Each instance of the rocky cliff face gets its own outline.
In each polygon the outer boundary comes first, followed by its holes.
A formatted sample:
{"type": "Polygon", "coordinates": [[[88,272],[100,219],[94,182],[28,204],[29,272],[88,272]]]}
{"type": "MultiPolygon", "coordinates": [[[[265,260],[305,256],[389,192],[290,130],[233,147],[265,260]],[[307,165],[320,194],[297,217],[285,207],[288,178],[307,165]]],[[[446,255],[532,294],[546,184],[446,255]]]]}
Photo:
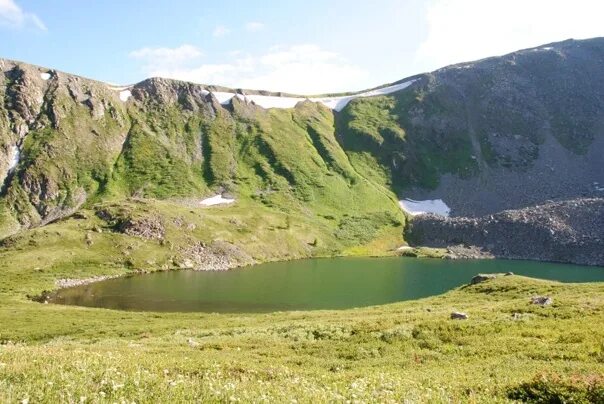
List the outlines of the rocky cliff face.
{"type": "Polygon", "coordinates": [[[100,184],[112,167],[113,161],[120,152],[129,127],[124,107],[116,94],[104,85],[77,77],[28,65],[3,61],[1,65],[4,81],[0,89],[3,101],[0,107],[0,148],[3,152],[3,162],[8,160],[9,153],[19,150],[10,172],[3,165],[0,177],[3,183],[2,199],[7,209],[3,210],[5,220],[15,227],[43,224],[74,212],[100,184]]]}

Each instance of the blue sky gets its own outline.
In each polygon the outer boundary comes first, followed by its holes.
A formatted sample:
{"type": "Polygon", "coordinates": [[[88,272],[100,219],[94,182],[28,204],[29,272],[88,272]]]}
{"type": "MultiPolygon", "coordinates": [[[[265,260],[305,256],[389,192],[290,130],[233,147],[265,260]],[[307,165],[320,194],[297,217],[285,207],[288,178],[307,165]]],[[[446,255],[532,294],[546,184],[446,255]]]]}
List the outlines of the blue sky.
{"type": "Polygon", "coordinates": [[[601,17],[604,13],[604,2],[588,0],[563,1],[397,0],[355,1],[351,0],[259,1],[150,1],[0,0],[0,57],[25,61],[117,84],[128,84],[156,75],[212,84],[285,91],[308,94],[362,89],[390,82],[452,63],[466,61],[569,38],[584,38],[604,35],[601,17]]]}

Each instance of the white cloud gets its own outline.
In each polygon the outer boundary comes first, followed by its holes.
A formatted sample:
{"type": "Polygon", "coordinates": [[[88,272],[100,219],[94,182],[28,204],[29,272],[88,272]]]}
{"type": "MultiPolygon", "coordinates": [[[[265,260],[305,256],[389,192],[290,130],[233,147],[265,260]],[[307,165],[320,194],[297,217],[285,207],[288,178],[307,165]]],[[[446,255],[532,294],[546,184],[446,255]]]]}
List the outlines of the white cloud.
{"type": "Polygon", "coordinates": [[[20,28],[32,23],[37,28],[46,32],[47,28],[41,19],[35,14],[23,11],[13,0],[0,0],[0,26],[5,26],[13,28],[20,28]]]}
{"type": "Polygon", "coordinates": [[[265,26],[263,23],[255,21],[253,21],[245,24],[245,29],[249,32],[257,32],[263,30],[265,26]]]}
{"type": "Polygon", "coordinates": [[[193,62],[203,55],[200,49],[192,45],[184,44],[175,48],[158,47],[154,48],[150,47],[146,47],[130,52],[129,56],[135,59],[142,60],[145,64],[147,69],[157,69],[176,68],[187,64],[193,62]]]}
{"type": "Polygon", "coordinates": [[[196,46],[185,44],[175,48],[164,48],[166,47],[154,48],[146,47],[131,52],[130,56],[134,58],[143,59],[159,59],[166,58],[173,59],[179,62],[193,58],[197,58],[203,54],[196,46]]]}
{"type": "Polygon", "coordinates": [[[222,25],[220,25],[215,27],[212,33],[212,36],[217,37],[222,37],[230,33],[230,29],[222,25]]]}
{"type": "Polygon", "coordinates": [[[444,65],[507,53],[520,49],[571,38],[586,38],[604,35],[604,26],[601,19],[604,14],[604,3],[600,0],[575,0],[571,2],[552,0],[511,0],[505,1],[463,0],[436,0],[428,8],[427,17],[428,35],[418,48],[416,57],[419,64],[436,68],[444,65]]]}
{"type": "Polygon", "coordinates": [[[169,66],[149,63],[144,67],[145,73],[151,76],[157,76],[190,81],[206,84],[214,84],[237,88],[259,89],[304,94],[313,94],[353,90],[359,89],[355,83],[365,82],[369,76],[365,71],[341,58],[338,54],[323,50],[319,46],[310,44],[273,48],[261,55],[246,55],[239,54],[231,55],[232,60],[226,63],[214,64],[204,64],[193,66],[184,64],[169,66]]]}

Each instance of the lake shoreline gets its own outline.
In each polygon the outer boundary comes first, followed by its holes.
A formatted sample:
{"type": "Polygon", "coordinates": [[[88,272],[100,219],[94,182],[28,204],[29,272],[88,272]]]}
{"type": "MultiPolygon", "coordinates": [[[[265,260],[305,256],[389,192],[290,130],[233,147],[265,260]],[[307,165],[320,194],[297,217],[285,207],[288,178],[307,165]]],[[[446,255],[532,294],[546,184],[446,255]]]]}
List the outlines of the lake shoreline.
{"type": "Polygon", "coordinates": [[[184,271],[201,272],[221,272],[230,271],[235,269],[248,268],[264,264],[271,263],[298,261],[312,259],[357,258],[378,258],[394,257],[435,260],[465,260],[469,261],[486,260],[526,261],[559,264],[568,264],[580,266],[604,268],[602,265],[590,265],[568,262],[525,258],[526,257],[498,257],[472,246],[454,245],[445,249],[419,246],[415,247],[403,246],[408,248],[398,249],[396,254],[346,255],[331,255],[311,257],[305,257],[259,261],[252,263],[240,263],[230,262],[230,267],[226,269],[200,269],[181,267],[160,268],[154,269],[141,269],[130,273],[99,275],[82,278],[61,278],[54,280],[55,288],[41,291],[38,295],[27,295],[27,299],[41,303],[47,303],[61,290],[88,285],[112,279],[131,277],[157,273],[184,271]]]}
{"type": "Polygon", "coordinates": [[[70,287],[57,290],[44,296],[41,302],[132,311],[187,312],[192,311],[224,313],[323,310],[335,310],[386,304],[408,300],[415,300],[444,293],[466,284],[478,274],[514,273],[522,276],[560,282],[604,282],[604,271],[590,271],[589,267],[566,264],[513,260],[439,260],[392,256],[375,259],[371,257],[341,257],[278,261],[257,265],[254,271],[243,269],[231,271],[196,271],[192,270],[154,271],[152,276],[143,278],[143,272],[103,279],[99,277],[68,283],[70,287]]]}

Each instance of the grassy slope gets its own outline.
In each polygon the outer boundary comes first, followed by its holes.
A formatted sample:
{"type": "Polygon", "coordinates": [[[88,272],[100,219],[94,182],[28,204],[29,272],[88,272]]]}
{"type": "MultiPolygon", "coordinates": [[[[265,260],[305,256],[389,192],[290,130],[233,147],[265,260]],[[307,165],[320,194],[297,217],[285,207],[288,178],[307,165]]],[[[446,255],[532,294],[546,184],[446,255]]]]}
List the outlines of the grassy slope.
{"type": "MultiPolygon", "coordinates": [[[[220,401],[287,401],[295,398],[304,403],[333,400],[451,402],[505,402],[512,389],[539,376],[545,380],[568,379],[580,387],[604,373],[604,300],[604,285],[562,284],[514,276],[504,277],[423,300],[355,310],[300,312],[247,315],[140,313],[46,305],[26,301],[22,294],[23,285],[37,284],[37,278],[24,277],[18,284],[4,288],[0,302],[0,323],[4,325],[0,334],[0,401],[14,402],[26,398],[36,402],[79,401],[83,396],[86,402],[152,401],[175,402],[197,400],[220,401]],[[528,299],[535,294],[548,294],[554,298],[555,305],[544,308],[529,305],[528,299]],[[462,322],[447,319],[453,309],[470,313],[470,320],[462,322]],[[512,318],[512,313],[522,313],[517,321],[512,318]]],[[[552,381],[544,384],[554,392],[565,389],[552,381]]]]}
{"type": "Polygon", "coordinates": [[[354,165],[380,183],[398,192],[406,187],[413,186],[432,188],[437,186],[441,175],[445,173],[453,173],[463,177],[475,174],[478,168],[476,162],[472,157],[472,144],[467,132],[456,126],[457,117],[465,114],[462,107],[440,96],[443,94],[430,94],[429,98],[425,99],[421,89],[411,89],[388,96],[355,99],[343,111],[338,120],[343,145],[354,165]],[[419,109],[425,115],[420,118],[425,120],[421,125],[412,123],[411,112],[419,109]],[[430,126],[432,116],[449,126],[445,128],[435,129],[430,126]]]}

